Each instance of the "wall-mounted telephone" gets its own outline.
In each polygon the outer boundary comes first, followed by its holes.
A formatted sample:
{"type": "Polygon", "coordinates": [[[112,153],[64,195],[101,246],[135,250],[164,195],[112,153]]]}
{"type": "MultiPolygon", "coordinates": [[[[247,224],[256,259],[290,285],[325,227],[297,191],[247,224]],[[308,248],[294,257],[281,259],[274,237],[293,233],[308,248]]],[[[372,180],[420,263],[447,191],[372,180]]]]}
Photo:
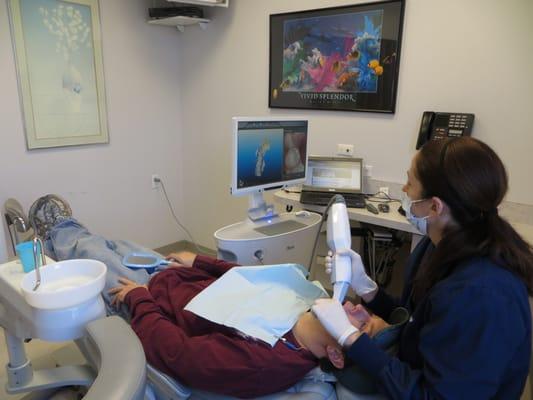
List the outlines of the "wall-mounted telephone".
{"type": "Polygon", "coordinates": [[[416,148],[417,150],[430,140],[436,140],[448,137],[470,136],[474,120],[474,114],[460,113],[450,113],[434,112],[424,111],[422,118],[416,148]]]}

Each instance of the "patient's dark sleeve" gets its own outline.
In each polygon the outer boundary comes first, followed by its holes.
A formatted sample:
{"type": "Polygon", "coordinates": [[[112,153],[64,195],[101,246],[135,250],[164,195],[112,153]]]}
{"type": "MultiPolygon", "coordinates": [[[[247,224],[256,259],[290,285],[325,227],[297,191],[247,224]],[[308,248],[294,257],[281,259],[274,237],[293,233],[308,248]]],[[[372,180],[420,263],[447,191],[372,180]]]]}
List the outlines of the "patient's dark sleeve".
{"type": "Polygon", "coordinates": [[[201,269],[208,273],[212,276],[217,278],[221,276],[230,269],[240,264],[232,263],[202,255],[198,255],[193,263],[193,267],[201,269]]]}
{"type": "Polygon", "coordinates": [[[131,326],[141,340],[147,359],[154,367],[179,380],[184,384],[195,388],[243,398],[254,398],[289,388],[302,378],[311,369],[316,365],[316,361],[308,351],[293,351],[279,342],[274,349],[266,344],[225,333],[226,328],[206,334],[195,336],[188,336],[183,328],[171,321],[157,304],[148,290],[138,288],[131,291],[125,298],[132,314],[131,326]]]}

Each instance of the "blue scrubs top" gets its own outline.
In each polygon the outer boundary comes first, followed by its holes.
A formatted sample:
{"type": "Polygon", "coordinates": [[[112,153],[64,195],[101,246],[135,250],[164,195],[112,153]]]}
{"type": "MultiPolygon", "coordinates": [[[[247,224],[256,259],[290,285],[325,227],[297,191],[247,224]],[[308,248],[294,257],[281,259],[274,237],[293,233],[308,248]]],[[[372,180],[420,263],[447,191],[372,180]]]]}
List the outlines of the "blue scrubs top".
{"type": "Polygon", "coordinates": [[[380,289],[373,301],[366,305],[381,318],[386,318],[395,307],[404,306],[410,310],[412,317],[401,333],[398,356],[393,358],[377,347],[365,333],[347,350],[347,355],[376,379],[380,390],[391,399],[520,399],[529,370],[531,351],[531,315],[526,286],[518,277],[485,258],[475,258],[459,264],[449,276],[437,283],[415,307],[410,300],[413,279],[425,254],[434,248],[429,239],[425,237],[411,254],[406,266],[406,285],[401,299],[394,299],[380,289]]]}

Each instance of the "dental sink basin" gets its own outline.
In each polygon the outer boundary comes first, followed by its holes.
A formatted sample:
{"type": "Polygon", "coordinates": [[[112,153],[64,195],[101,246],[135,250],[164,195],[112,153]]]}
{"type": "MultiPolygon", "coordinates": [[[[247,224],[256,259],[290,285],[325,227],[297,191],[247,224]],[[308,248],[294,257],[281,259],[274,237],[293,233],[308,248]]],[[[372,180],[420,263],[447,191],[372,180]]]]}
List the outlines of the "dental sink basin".
{"type": "Polygon", "coordinates": [[[104,287],[105,283],[105,277],[107,269],[104,263],[95,260],[85,259],[74,259],[48,264],[40,268],[41,280],[40,286],[34,291],[36,280],[36,273],[33,271],[25,275],[21,283],[21,287],[23,295],[28,304],[36,308],[51,310],[61,309],[78,306],[98,296],[104,287]]]}

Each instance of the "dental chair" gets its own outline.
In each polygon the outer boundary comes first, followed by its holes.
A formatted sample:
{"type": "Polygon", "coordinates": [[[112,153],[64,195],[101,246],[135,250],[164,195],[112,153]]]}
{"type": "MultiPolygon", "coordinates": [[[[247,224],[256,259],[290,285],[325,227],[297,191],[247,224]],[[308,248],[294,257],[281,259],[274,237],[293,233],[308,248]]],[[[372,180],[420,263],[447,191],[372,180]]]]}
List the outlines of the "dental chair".
{"type": "MultiPolygon", "coordinates": [[[[238,400],[237,398],[189,388],[163,373],[148,365],[147,370],[148,379],[147,386],[147,395],[146,399],[169,400],[179,400],[183,399],[198,400],[238,400]],[[149,396],[150,391],[154,397],[149,396]]],[[[259,400],[336,400],[337,398],[333,378],[316,367],[311,371],[299,382],[287,390],[266,396],[258,397],[259,400]]]]}
{"type": "Polygon", "coordinates": [[[9,394],[17,394],[29,392],[51,394],[64,387],[79,386],[89,388],[83,398],[87,400],[115,399],[140,400],[144,398],[146,375],[146,361],[140,341],[124,320],[118,317],[103,317],[103,301],[98,298],[102,312],[89,312],[94,309],[90,300],[87,307],[83,305],[57,310],[42,310],[34,308],[27,303],[20,292],[20,277],[24,275],[17,260],[3,265],[0,271],[0,325],[4,330],[9,362],[6,366],[7,377],[6,390],[9,394]],[[46,369],[34,370],[25,353],[24,343],[34,338],[52,341],[74,339],[88,363],[82,365],[75,365],[46,369]]]}
{"type": "MultiPolygon", "coordinates": [[[[47,398],[66,387],[78,386],[87,388],[83,399],[89,400],[116,399],[139,400],[144,399],[146,378],[146,360],[140,341],[125,321],[118,317],[103,318],[103,302],[100,298],[101,313],[93,312],[93,316],[81,321],[76,321],[76,309],[58,310],[40,310],[32,307],[26,302],[21,294],[20,279],[23,274],[20,266],[14,261],[4,265],[0,272],[0,325],[4,330],[9,362],[5,367],[7,374],[6,391],[10,394],[18,394],[30,392],[34,395],[47,398]],[[34,370],[25,353],[24,343],[34,338],[63,340],[73,338],[88,362],[83,365],[62,366],[57,368],[34,370]],[[48,319],[53,320],[60,327],[41,324],[48,319]]],[[[5,202],[3,211],[14,254],[16,244],[33,238],[33,231],[20,203],[14,199],[9,199],[5,202]]]]}
{"type": "MultiPolygon", "coordinates": [[[[45,370],[33,370],[24,350],[24,341],[29,341],[34,335],[34,312],[21,296],[18,288],[0,279],[0,326],[5,329],[6,343],[10,360],[6,368],[8,380],[6,386],[7,392],[13,394],[34,391],[52,393],[60,387],[79,386],[88,388],[83,400],[141,400],[176,400],[180,399],[217,400],[233,400],[237,398],[191,389],[147,364],[141,343],[134,332],[122,318],[116,316],[97,318],[84,324],[83,333],[74,341],[87,361],[86,365],[66,366],[45,370]]],[[[285,391],[259,398],[263,400],[333,400],[337,398],[333,378],[328,374],[324,373],[317,367],[298,383],[285,391]]],[[[4,205],[4,215],[14,253],[16,244],[30,239],[34,236],[20,202],[10,198],[4,205]]]]}

